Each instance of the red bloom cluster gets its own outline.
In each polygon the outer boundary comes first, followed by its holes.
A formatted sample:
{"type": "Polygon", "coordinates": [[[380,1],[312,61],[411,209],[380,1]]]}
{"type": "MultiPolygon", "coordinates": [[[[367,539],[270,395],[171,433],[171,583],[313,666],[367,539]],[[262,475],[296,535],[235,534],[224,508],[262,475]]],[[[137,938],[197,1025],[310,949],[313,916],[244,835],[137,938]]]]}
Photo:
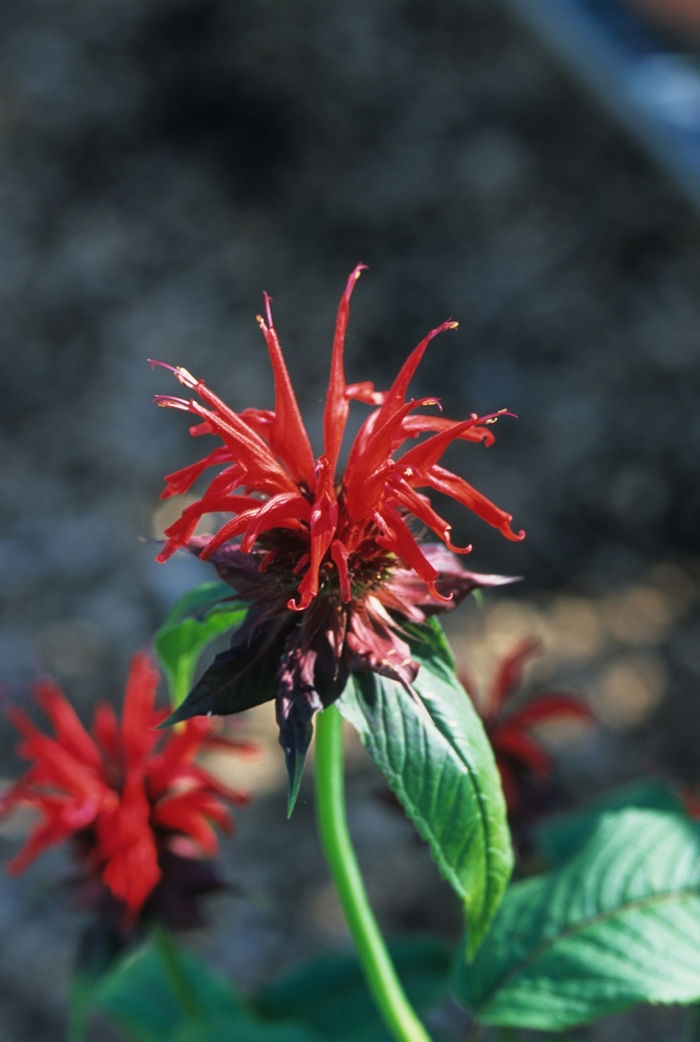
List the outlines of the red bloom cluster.
{"type": "Polygon", "coordinates": [[[567,693],[547,692],[516,708],[510,704],[521,684],[523,669],[528,660],[541,649],[537,639],[526,639],[517,645],[499,664],[486,698],[481,700],[476,696],[474,682],[464,674],[460,679],[470,694],[481,717],[494,752],[500,774],[509,815],[514,815],[522,809],[524,789],[530,781],[540,782],[547,781],[551,776],[554,764],[550,752],[530,733],[533,725],[549,720],[566,717],[592,722],[594,717],[588,705],[581,699],[567,693]]]}
{"type": "Polygon", "coordinates": [[[163,498],[186,492],[209,466],[223,467],[202,495],[166,530],[167,542],[158,559],[163,562],[179,548],[187,548],[215,564],[221,576],[254,605],[245,626],[180,709],[178,718],[204,711],[234,712],[275,696],[267,684],[242,679],[263,659],[281,663],[277,678],[278,715],[291,778],[295,778],[311,737],[311,717],[341,694],[350,670],[374,671],[398,680],[409,690],[419,668],[401,634],[401,620],[423,622],[427,614],[450,609],[473,588],[512,580],[466,572],[442,545],[420,544],[409,527],[411,518],[435,533],[452,552],[469,552],[452,546],[449,523],[435,512],[422,489],[432,489],[452,497],[514,541],[525,537],[510,530],[511,516],[438,462],[453,440],[492,444],[491,426],[502,413],[456,421],[415,411],[421,407],[438,405],[435,399],[406,400],[409,383],[432,338],[457,323],[443,322],[414,349],[388,392],[377,392],[371,383],[347,384],[344,373],[343,352],[351,292],[364,266],[359,264],[349,278],[338,310],[324,418],[324,453],[315,461],[273,325],[269,297],[265,294],[266,318],[258,317],[273,367],[276,397],[274,411],[247,409],[238,415],[184,368],[171,369],[179,381],[201,400],[157,395],[157,404],[193,413],[199,420],[189,433],[217,435],[224,443],[200,461],[168,476],[163,498]],[[353,441],[343,479],[335,473],[352,399],[374,406],[353,441]],[[193,538],[203,514],[222,513],[233,515],[212,538],[193,538]],[[397,457],[405,441],[431,435],[397,457]]]}
{"type": "Polygon", "coordinates": [[[234,824],[223,800],[241,805],[248,802],[248,795],[227,789],[194,762],[198,752],[208,744],[226,744],[250,752],[251,746],[209,736],[211,722],[206,717],[192,720],[165,735],[155,729],[169,713],[153,707],[159,676],[146,654],[135,654],[127,683],[121,724],[108,702],[96,707],[92,731],[89,735],[55,682],[43,681],[36,685],[35,698],[54,726],[55,738],[40,731],[19,708],[10,711],[10,718],[23,737],[18,754],[34,763],[0,801],[1,817],[26,804],[40,812],[41,818],[22,850],[8,865],[9,872],[20,873],[47,847],[75,837],[78,854],[89,876],[99,878],[125,910],[127,921],[133,922],[164,873],[160,862],[171,852],[190,858],[216,855],[218,843],[213,823],[230,832],[234,824]]]}

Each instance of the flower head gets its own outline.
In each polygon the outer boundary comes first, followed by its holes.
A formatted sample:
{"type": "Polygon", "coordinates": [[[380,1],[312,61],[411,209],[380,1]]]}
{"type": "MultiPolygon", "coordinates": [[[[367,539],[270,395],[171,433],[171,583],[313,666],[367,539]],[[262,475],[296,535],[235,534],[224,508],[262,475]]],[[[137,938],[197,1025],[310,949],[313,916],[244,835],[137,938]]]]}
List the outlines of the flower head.
{"type": "MultiPolygon", "coordinates": [[[[0,800],[0,815],[6,816],[22,804],[38,810],[40,819],[21,851],[8,863],[9,872],[20,873],[46,848],[72,838],[88,880],[100,883],[121,906],[125,921],[133,924],[158,885],[168,886],[167,874],[182,874],[181,861],[216,855],[219,846],[213,824],[229,832],[234,824],[224,801],[245,805],[248,796],[226,788],[194,762],[198,752],[209,743],[227,741],[209,735],[211,722],[205,718],[193,719],[165,736],[155,728],[169,713],[153,706],[159,677],[147,654],[134,655],[126,689],[121,723],[108,703],[98,704],[90,734],[56,684],[46,679],[35,686],[35,698],[53,725],[55,738],[39,730],[20,709],[10,710],[10,718],[23,737],[17,752],[33,763],[0,800]]],[[[250,751],[246,743],[226,743],[250,751]]]]}
{"type": "Polygon", "coordinates": [[[312,715],[341,695],[349,670],[371,670],[401,682],[409,692],[418,669],[401,631],[402,622],[423,622],[427,615],[450,609],[475,587],[512,581],[504,577],[475,575],[462,569],[453,554],[469,552],[452,544],[449,523],[434,510],[424,490],[435,490],[458,501],[512,540],[525,537],[511,530],[511,516],[438,462],[450,443],[457,439],[491,445],[493,424],[505,411],[460,422],[417,410],[438,405],[436,398],[407,399],[408,386],[432,338],[457,324],[449,320],[430,332],[410,355],[388,392],[377,392],[371,383],[347,384],[344,371],[343,350],[352,290],[364,266],[360,264],[350,276],[338,310],[324,418],[324,452],[315,460],[273,325],[269,296],[265,295],[266,317],[257,316],[272,362],[276,395],[274,412],[249,408],[237,415],[202,382],[180,367],[171,370],[194,397],[157,396],[157,404],[191,413],[200,421],[189,430],[192,435],[217,435],[223,443],[198,462],[168,476],[163,498],[184,493],[209,466],[222,467],[202,495],[166,530],[167,542],[157,559],[164,561],[181,547],[215,563],[220,575],[252,604],[245,626],[234,635],[232,649],[220,656],[177,714],[176,720],[206,710],[233,712],[275,696],[268,683],[271,663],[275,663],[278,716],[293,789],[310,740],[312,715]],[[344,475],[336,473],[351,399],[373,406],[351,446],[344,475]],[[203,514],[231,514],[215,536],[195,538],[195,530],[203,514]],[[416,523],[434,533],[443,543],[421,543],[413,530],[416,523]],[[429,435],[404,451],[405,442],[429,435]]]}
{"type": "Polygon", "coordinates": [[[550,781],[555,766],[550,753],[532,733],[532,727],[552,719],[573,718],[588,724],[594,720],[590,707],[581,699],[568,693],[547,692],[516,707],[511,704],[520,687],[525,664],[541,649],[538,639],[529,638],[520,642],[500,661],[485,699],[478,699],[473,681],[464,672],[460,679],[471,696],[480,715],[494,752],[502,783],[511,825],[520,817],[529,818],[533,816],[530,804],[544,793],[533,791],[550,781]]]}

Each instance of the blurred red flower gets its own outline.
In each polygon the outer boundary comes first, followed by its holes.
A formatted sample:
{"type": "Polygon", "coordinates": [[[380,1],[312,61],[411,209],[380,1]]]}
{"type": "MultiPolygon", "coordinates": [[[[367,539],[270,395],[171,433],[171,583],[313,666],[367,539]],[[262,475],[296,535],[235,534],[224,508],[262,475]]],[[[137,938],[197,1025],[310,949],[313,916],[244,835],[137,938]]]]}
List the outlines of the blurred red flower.
{"type": "Polygon", "coordinates": [[[568,693],[546,692],[515,708],[511,703],[521,684],[524,666],[542,647],[537,639],[528,638],[519,643],[500,663],[485,698],[479,699],[473,680],[462,670],[460,678],[473,701],[481,718],[493,749],[500,775],[510,818],[527,809],[524,805],[531,794],[531,782],[547,782],[552,775],[554,764],[551,754],[531,732],[532,725],[559,718],[574,718],[590,724],[595,719],[590,707],[581,699],[568,693]]]}
{"type": "Polygon", "coordinates": [[[460,422],[415,411],[420,407],[439,405],[434,397],[405,401],[409,384],[432,338],[457,324],[449,320],[430,332],[411,354],[388,392],[376,392],[372,383],[346,384],[343,355],[351,292],[364,266],[360,264],[350,276],[338,310],[324,418],[324,453],[315,461],[273,324],[269,297],[265,294],[266,318],[258,317],[272,363],[276,395],[274,412],[250,408],[238,415],[184,368],[171,369],[179,381],[202,401],[157,395],[157,404],[195,414],[200,422],[189,429],[192,436],[215,435],[224,443],[200,461],[168,476],[163,498],[185,493],[208,467],[224,466],[202,495],[166,530],[167,542],[157,559],[163,562],[179,548],[187,548],[215,564],[222,578],[253,603],[244,627],[180,709],[176,720],[211,708],[213,692],[226,713],[237,711],[273,697],[265,683],[240,679],[263,659],[280,663],[276,679],[280,735],[293,791],[311,738],[313,714],[341,696],[349,671],[373,671],[398,681],[409,691],[418,671],[401,627],[404,621],[423,623],[427,615],[452,608],[475,587],[513,581],[508,578],[467,573],[441,544],[420,544],[408,525],[414,520],[436,534],[450,551],[468,553],[451,543],[449,523],[435,512],[422,489],[431,489],[453,498],[514,541],[525,537],[510,528],[512,517],[438,462],[450,443],[457,439],[489,445],[494,441],[490,427],[505,411],[460,422]],[[374,406],[354,439],[342,479],[336,469],[352,399],[374,406]],[[221,512],[233,515],[211,538],[192,538],[202,515],[221,512]],[[431,436],[394,458],[406,441],[424,434],[431,436]]]}
{"type": "Polygon", "coordinates": [[[101,880],[124,910],[126,923],[133,923],[163,875],[163,864],[217,854],[218,842],[213,824],[231,832],[234,824],[224,801],[244,806],[249,800],[246,794],[228,789],[195,762],[196,754],[207,745],[225,745],[250,753],[252,746],[210,735],[211,720],[198,717],[167,733],[155,729],[169,713],[154,707],[159,675],[147,654],[135,654],[126,687],[121,724],[109,703],[99,703],[96,709],[90,735],[55,682],[44,680],[35,685],[35,698],[54,726],[55,738],[40,731],[19,708],[8,711],[10,718],[23,737],[17,753],[34,763],[1,798],[0,816],[4,817],[20,806],[32,806],[42,816],[22,849],[7,865],[9,872],[20,873],[48,847],[74,837],[79,859],[89,878],[101,880]]]}

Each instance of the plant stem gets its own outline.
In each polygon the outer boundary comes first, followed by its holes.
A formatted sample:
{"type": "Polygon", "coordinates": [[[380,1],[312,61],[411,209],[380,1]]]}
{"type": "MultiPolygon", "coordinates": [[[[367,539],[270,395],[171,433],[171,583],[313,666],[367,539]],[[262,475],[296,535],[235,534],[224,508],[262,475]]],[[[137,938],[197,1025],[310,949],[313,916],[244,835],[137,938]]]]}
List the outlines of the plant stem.
{"type": "Polygon", "coordinates": [[[68,1023],[67,1038],[68,1042],[85,1042],[86,1037],[88,1004],[84,986],[82,981],[74,979],[71,983],[69,995],[68,1023]]]}
{"type": "Polygon", "coordinates": [[[200,1020],[204,1014],[204,1010],[183,966],[180,954],[170,934],[159,926],[154,931],[153,938],[154,944],[163,963],[168,979],[183,1013],[188,1020],[200,1020]]]}
{"type": "Polygon", "coordinates": [[[333,705],[316,716],[316,759],[315,764],[317,815],[320,835],[327,860],[350,932],[356,947],[366,980],[387,1027],[398,1042],[430,1042],[428,1034],[408,1001],[390,958],[369,903],[347,827],[344,796],[343,740],[343,720],[337,708],[333,705]]]}

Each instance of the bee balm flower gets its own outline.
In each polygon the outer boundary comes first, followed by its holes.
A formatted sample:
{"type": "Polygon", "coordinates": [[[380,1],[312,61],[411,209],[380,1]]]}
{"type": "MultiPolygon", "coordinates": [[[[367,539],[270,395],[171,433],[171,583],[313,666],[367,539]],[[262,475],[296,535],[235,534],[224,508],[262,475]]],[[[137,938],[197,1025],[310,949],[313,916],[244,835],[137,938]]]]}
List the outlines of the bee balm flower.
{"type": "MultiPolygon", "coordinates": [[[[46,848],[72,838],[76,840],[76,851],[89,879],[101,881],[122,908],[127,925],[134,922],[161,879],[176,902],[196,898],[197,880],[181,871],[180,862],[217,854],[218,843],[213,823],[230,832],[234,824],[223,800],[241,805],[248,802],[248,795],[227,789],[194,762],[196,754],[211,741],[218,745],[225,739],[209,739],[210,720],[193,719],[166,737],[155,728],[169,713],[153,708],[159,676],[146,654],[134,655],[126,690],[121,724],[108,703],[97,705],[91,735],[85,730],[67,699],[51,680],[36,684],[35,697],[54,727],[55,738],[41,732],[20,709],[10,711],[10,718],[23,737],[18,754],[34,763],[0,800],[0,817],[23,805],[37,809],[41,818],[20,853],[8,864],[9,872],[20,873],[46,848]],[[188,893],[175,894],[180,876],[188,893]],[[175,879],[166,879],[169,870],[175,879]]],[[[245,743],[225,743],[248,752],[245,743]]]]}
{"type": "Polygon", "coordinates": [[[248,619],[172,719],[183,719],[202,711],[235,712],[276,696],[280,734],[294,792],[312,733],[312,716],[341,695],[350,670],[373,671],[398,681],[409,691],[419,669],[401,632],[402,621],[424,622],[427,615],[453,608],[471,589],[513,580],[465,572],[453,555],[471,550],[453,546],[449,525],[432,507],[425,488],[449,495],[514,541],[525,536],[511,530],[511,516],[438,462],[454,439],[489,445],[494,441],[490,426],[502,413],[458,422],[416,410],[438,404],[435,398],[406,399],[409,383],[428,345],[439,332],[457,327],[451,320],[434,329],[412,352],[388,392],[377,392],[371,383],[346,384],[343,353],[351,292],[364,266],[360,264],[350,276],[338,310],[324,418],[324,451],[315,460],[273,325],[269,297],[265,295],[266,317],[257,316],[272,362],[276,396],[274,411],[248,409],[237,415],[199,380],[180,367],[171,370],[194,397],[156,396],[157,404],[193,413],[198,419],[190,434],[217,436],[223,443],[200,461],[168,476],[163,498],[186,492],[209,466],[223,467],[202,495],[166,530],[167,542],[157,560],[164,561],[179,548],[187,548],[215,564],[221,577],[252,603],[248,619]],[[336,471],[351,399],[374,406],[355,437],[343,476],[336,471]],[[232,514],[212,538],[193,536],[203,514],[232,514]],[[411,518],[434,533],[443,543],[420,543],[411,529],[411,518]],[[406,441],[430,435],[400,454],[406,441]]]}

